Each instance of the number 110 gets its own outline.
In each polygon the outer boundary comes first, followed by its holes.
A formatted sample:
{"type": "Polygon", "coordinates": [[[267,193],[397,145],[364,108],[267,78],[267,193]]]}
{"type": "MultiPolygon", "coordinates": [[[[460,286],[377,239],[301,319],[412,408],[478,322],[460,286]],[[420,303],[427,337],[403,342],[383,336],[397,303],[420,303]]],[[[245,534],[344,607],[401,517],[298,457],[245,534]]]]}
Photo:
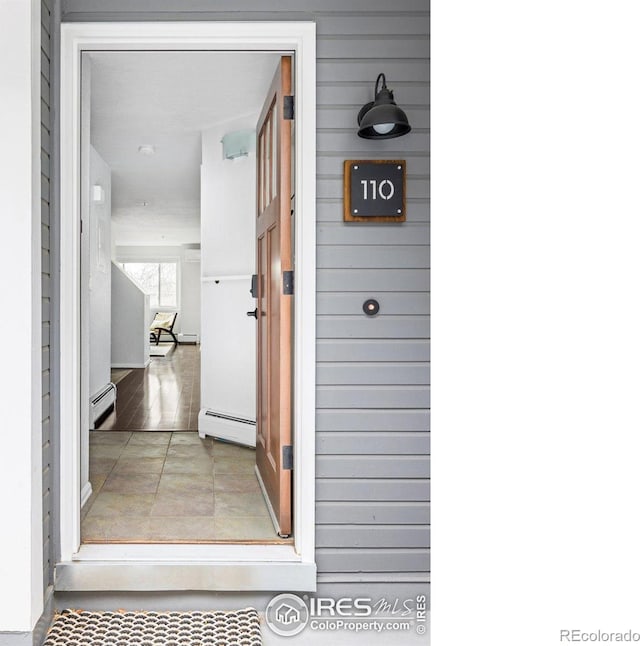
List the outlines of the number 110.
{"type": "Polygon", "coordinates": [[[378,183],[376,179],[362,180],[360,182],[363,187],[363,200],[371,199],[375,200],[379,195],[382,200],[389,200],[394,195],[395,189],[394,184],[388,179],[383,180],[378,183]],[[369,193],[368,188],[370,184],[371,190],[371,198],[369,198],[369,193]]]}

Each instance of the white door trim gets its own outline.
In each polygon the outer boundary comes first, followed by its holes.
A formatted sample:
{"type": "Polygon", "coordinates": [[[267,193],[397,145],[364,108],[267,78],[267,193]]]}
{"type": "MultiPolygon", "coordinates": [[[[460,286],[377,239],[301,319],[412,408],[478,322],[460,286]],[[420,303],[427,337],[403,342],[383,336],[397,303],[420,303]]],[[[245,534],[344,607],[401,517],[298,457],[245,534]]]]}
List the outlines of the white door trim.
{"type": "MultiPolygon", "coordinates": [[[[315,263],[316,89],[316,55],[315,24],[310,22],[143,22],[120,23],[70,23],[61,25],[61,107],[60,120],[61,184],[60,207],[61,222],[60,329],[60,528],[61,560],[68,567],[83,561],[80,546],[80,241],[80,57],[83,50],[220,50],[294,52],[296,109],[295,187],[296,203],[295,247],[296,299],[294,326],[294,464],[305,468],[294,468],[294,545],[287,561],[304,566],[306,572],[315,572],[315,263]]],[[[121,563],[134,564],[145,560],[145,547],[156,559],[160,556],[157,545],[139,546],[129,552],[107,545],[91,547],[93,557],[103,547],[105,554],[119,552],[121,563]]],[[[269,546],[247,545],[242,548],[247,560],[262,568],[270,555],[269,546]]],[[[180,562],[191,546],[169,545],[162,550],[162,563],[180,562]]],[[[222,564],[237,561],[237,546],[215,546],[215,560],[222,564]]],[[[287,589],[286,576],[271,589],[287,589]]],[[[315,576],[307,589],[315,589],[315,576]]]]}
{"type": "Polygon", "coordinates": [[[0,636],[0,641],[12,639],[9,632],[31,632],[43,611],[43,542],[43,435],[42,362],[43,329],[42,314],[42,206],[40,85],[41,79],[41,2],[0,2],[0,86],[3,90],[0,105],[0,207],[6,232],[0,241],[2,301],[11,305],[10,314],[0,322],[3,339],[10,339],[3,353],[4,365],[8,367],[0,378],[0,401],[3,412],[3,441],[0,459],[0,486],[3,516],[6,523],[0,542],[4,557],[0,569],[0,580],[5,591],[0,609],[0,636]]]}

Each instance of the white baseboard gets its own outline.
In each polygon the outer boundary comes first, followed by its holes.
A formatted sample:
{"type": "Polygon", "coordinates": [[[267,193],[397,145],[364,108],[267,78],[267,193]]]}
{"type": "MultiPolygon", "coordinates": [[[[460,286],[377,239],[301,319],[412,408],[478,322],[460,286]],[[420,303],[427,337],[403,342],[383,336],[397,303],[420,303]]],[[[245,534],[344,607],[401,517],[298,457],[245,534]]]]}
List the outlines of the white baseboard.
{"type": "Polygon", "coordinates": [[[144,363],[112,363],[111,366],[112,369],[128,369],[141,368],[145,368],[149,365],[151,360],[149,359],[144,363]]]}
{"type": "Polygon", "coordinates": [[[81,508],[84,506],[93,492],[91,482],[88,481],[83,487],[81,491],[81,508]]]}

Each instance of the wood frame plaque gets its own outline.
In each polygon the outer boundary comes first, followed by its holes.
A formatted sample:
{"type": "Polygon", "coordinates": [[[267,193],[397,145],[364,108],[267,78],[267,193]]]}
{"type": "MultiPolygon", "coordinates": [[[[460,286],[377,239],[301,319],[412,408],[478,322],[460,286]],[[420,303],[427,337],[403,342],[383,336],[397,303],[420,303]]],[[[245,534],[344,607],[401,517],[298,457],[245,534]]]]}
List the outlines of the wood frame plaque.
{"type": "Polygon", "coordinates": [[[406,222],[406,160],[344,160],[344,175],[343,198],[344,209],[343,216],[345,222],[406,222]]]}

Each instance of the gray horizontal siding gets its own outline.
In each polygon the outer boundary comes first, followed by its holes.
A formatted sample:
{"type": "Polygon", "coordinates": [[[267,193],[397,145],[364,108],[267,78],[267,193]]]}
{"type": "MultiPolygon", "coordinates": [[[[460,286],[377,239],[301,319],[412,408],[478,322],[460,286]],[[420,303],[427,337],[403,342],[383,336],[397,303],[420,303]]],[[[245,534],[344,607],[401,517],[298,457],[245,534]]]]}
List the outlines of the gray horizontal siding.
{"type": "Polygon", "coordinates": [[[50,86],[48,80],[41,76],[40,80],[41,92],[41,99],[47,103],[50,107],[50,86]]]}
{"type": "Polygon", "coordinates": [[[425,531],[422,525],[408,525],[404,523],[392,526],[382,525],[376,522],[369,525],[353,525],[344,523],[319,525],[316,531],[316,540],[318,544],[331,543],[333,534],[338,533],[342,536],[342,545],[347,548],[361,547],[366,548],[420,548],[424,546],[425,540],[425,531]]]}
{"type": "Polygon", "coordinates": [[[51,262],[50,258],[51,242],[50,226],[51,190],[51,89],[50,85],[52,49],[51,44],[52,19],[49,3],[44,0],[41,3],[41,96],[40,109],[42,140],[41,149],[41,222],[42,286],[42,377],[42,498],[43,520],[43,587],[45,591],[52,582],[52,553],[53,467],[53,447],[51,431],[51,366],[50,362],[51,314],[52,310],[50,288],[51,262]]]}
{"type": "MultiPolygon", "coordinates": [[[[386,39],[395,38],[394,34],[404,34],[405,39],[414,36],[423,38],[428,33],[429,21],[428,17],[423,14],[401,15],[400,7],[394,3],[398,10],[392,14],[386,14],[383,21],[379,16],[360,15],[356,16],[334,15],[316,15],[316,24],[319,35],[318,40],[326,39],[339,40],[343,37],[347,38],[349,42],[353,43],[356,36],[363,36],[367,38],[371,36],[383,37],[386,39]]],[[[426,9],[427,2],[423,2],[422,9],[426,9]]],[[[344,3],[352,8],[353,3],[344,3]]],[[[374,56],[380,52],[373,52],[374,56]]]]}
{"type": "Polygon", "coordinates": [[[315,20],[317,28],[317,384],[316,442],[317,454],[317,562],[320,573],[338,581],[390,580],[402,573],[413,576],[428,572],[429,482],[428,478],[430,350],[429,343],[429,191],[429,17],[427,0],[273,0],[266,11],[263,0],[124,0],[62,0],[62,20],[315,20]],[[407,222],[400,224],[344,224],[342,212],[343,163],[345,159],[405,159],[407,163],[407,222]],[[412,132],[403,138],[373,142],[356,137],[356,115],[361,106],[372,99],[375,79],[382,71],[413,126],[412,132]],[[382,307],[377,317],[365,317],[361,304],[368,298],[376,298],[382,307]]]}
{"type": "Polygon", "coordinates": [[[429,421],[430,411],[423,408],[410,410],[396,408],[387,410],[383,416],[378,410],[353,408],[338,410],[334,409],[318,410],[316,414],[316,428],[317,432],[326,431],[368,431],[372,432],[383,431],[401,432],[408,431],[418,431],[423,432],[429,429],[429,421]]]}
{"type": "Polygon", "coordinates": [[[331,291],[354,292],[369,290],[397,292],[402,291],[425,291],[429,284],[429,269],[413,269],[409,270],[393,268],[346,269],[341,267],[332,267],[319,271],[317,279],[317,292],[331,291]]]}
{"type": "MultiPolygon", "coordinates": [[[[406,221],[405,226],[416,224],[423,226],[430,221],[430,206],[426,200],[416,199],[406,204],[406,221]]],[[[342,206],[342,200],[332,198],[319,201],[317,205],[317,215],[319,223],[341,223],[343,217],[342,210],[337,210],[336,205],[342,206]]],[[[426,245],[429,239],[423,237],[416,241],[416,245],[426,245]]],[[[368,226],[362,224],[358,226],[368,226]]],[[[369,225],[372,226],[381,226],[379,225],[369,225]]]]}
{"type": "MultiPolygon", "coordinates": [[[[49,156],[51,153],[51,138],[49,129],[42,125],[41,126],[41,133],[40,131],[41,139],[41,147],[49,156]]],[[[48,85],[49,81],[45,79],[45,81],[48,85]]]]}
{"type": "MultiPolygon", "coordinates": [[[[348,39],[341,35],[330,34],[319,37],[317,41],[317,56],[321,59],[336,59],[353,57],[355,53],[359,57],[376,57],[380,50],[381,43],[384,43],[386,60],[401,59],[423,59],[428,57],[428,43],[424,36],[417,34],[413,36],[407,35],[402,40],[392,37],[376,35],[375,38],[371,35],[360,36],[350,35],[348,39]]],[[[331,80],[340,77],[331,75],[331,80]]],[[[359,80],[363,77],[355,77],[359,80]]]]}
{"type": "MultiPolygon", "coordinates": [[[[428,224],[424,223],[405,223],[401,226],[390,224],[366,224],[359,225],[336,222],[327,223],[322,221],[316,226],[317,238],[319,245],[349,245],[353,246],[374,244],[381,245],[424,245],[429,244],[430,232],[428,224]]],[[[333,207],[342,209],[341,204],[333,207]]],[[[427,286],[423,283],[422,287],[427,286]]]]}
{"type": "MultiPolygon", "coordinates": [[[[344,140],[349,139],[348,149],[345,153],[345,158],[349,159],[363,152],[371,151],[371,141],[356,136],[353,130],[326,130],[317,132],[317,149],[318,153],[334,151],[344,145],[344,140]]],[[[429,134],[426,132],[414,131],[408,137],[407,141],[400,142],[395,139],[381,140],[376,142],[376,150],[381,158],[402,159],[405,152],[419,152],[428,148],[429,144],[429,134]]],[[[411,172],[411,166],[407,166],[407,173],[411,172]]]]}
{"type": "Polygon", "coordinates": [[[316,488],[316,501],[327,501],[340,502],[349,501],[353,502],[360,501],[372,502],[391,501],[405,502],[412,501],[428,502],[430,494],[430,482],[426,479],[410,479],[376,478],[363,479],[349,478],[323,478],[318,480],[316,488]]]}
{"type": "MultiPolygon", "coordinates": [[[[429,457],[420,455],[395,455],[391,454],[373,455],[364,454],[366,447],[364,447],[360,455],[318,455],[316,459],[316,473],[319,478],[419,478],[429,476],[429,457]]],[[[368,441],[376,443],[376,436],[371,436],[368,441]]],[[[402,436],[397,441],[402,443],[402,436]]]]}
{"type": "MultiPolygon", "coordinates": [[[[377,75],[381,72],[381,62],[376,58],[372,59],[360,58],[359,41],[347,40],[352,52],[352,59],[341,56],[326,58],[318,57],[317,68],[317,82],[322,83],[351,82],[372,79],[371,86],[372,90],[377,75]]],[[[429,66],[425,64],[426,57],[415,59],[406,58],[402,59],[387,59],[385,45],[394,44],[392,40],[378,41],[378,53],[384,51],[383,71],[386,75],[389,88],[394,90],[394,84],[400,82],[425,83],[429,82],[429,66]]],[[[392,140],[386,140],[375,144],[383,143],[392,144],[398,149],[399,142],[392,140]]],[[[398,93],[397,99],[401,102],[401,93],[398,93]]],[[[405,147],[403,141],[399,148],[405,147]]],[[[363,143],[371,143],[363,139],[363,143]]]]}
{"type": "Polygon", "coordinates": [[[359,548],[351,548],[331,549],[319,547],[316,551],[316,562],[320,572],[337,572],[350,573],[373,572],[385,573],[416,572],[428,572],[430,565],[430,557],[428,549],[371,548],[367,549],[359,548]]]}
{"type": "Polygon", "coordinates": [[[428,407],[430,402],[428,386],[403,386],[377,385],[375,386],[318,386],[316,396],[317,408],[364,408],[375,409],[414,408],[428,407]]]}
{"type": "MultiPolygon", "coordinates": [[[[359,109],[365,103],[373,99],[373,85],[375,81],[375,76],[371,79],[353,81],[349,83],[341,82],[333,82],[325,81],[317,86],[317,100],[318,108],[323,110],[324,106],[346,108],[350,106],[359,109]]],[[[390,76],[388,80],[389,87],[394,91],[398,104],[402,100],[401,107],[410,106],[420,109],[429,102],[429,84],[413,84],[406,82],[400,82],[396,79],[392,80],[390,76]]],[[[402,146],[396,142],[395,146],[402,150],[402,146]]],[[[376,145],[382,145],[383,141],[376,145]]]]}
{"type": "MultiPolygon", "coordinates": [[[[319,339],[316,346],[317,360],[321,362],[332,361],[355,361],[359,362],[380,361],[430,361],[430,344],[421,340],[407,339],[319,339]]],[[[385,306],[385,301],[381,301],[381,306],[385,306]]]]}
{"type": "MultiPolygon", "coordinates": [[[[343,168],[344,156],[339,154],[327,153],[317,160],[317,172],[321,175],[337,175],[343,172],[343,168]]],[[[430,158],[419,154],[413,153],[408,154],[406,150],[402,156],[406,159],[411,166],[412,174],[416,176],[425,176],[429,174],[430,170],[430,158]]],[[[359,155],[359,159],[376,159],[377,155],[373,151],[368,151],[359,155]]],[[[353,120],[352,127],[355,127],[355,120],[354,111],[361,107],[357,105],[350,109],[353,120]]],[[[411,198],[416,201],[421,200],[425,203],[427,202],[427,197],[418,195],[411,198]]],[[[317,114],[321,114],[327,111],[320,108],[317,114]]],[[[319,207],[328,200],[319,201],[319,207]]],[[[427,114],[424,119],[428,118],[427,114]]]]}
{"type": "MultiPolygon", "coordinates": [[[[320,315],[317,321],[317,334],[319,339],[338,338],[419,338],[429,333],[429,317],[423,316],[392,316],[380,315],[363,325],[361,317],[331,317],[320,315]]],[[[368,297],[375,297],[379,295],[377,290],[372,289],[368,297]]]]}
{"type": "Polygon", "coordinates": [[[334,525],[338,524],[349,525],[422,525],[429,523],[430,518],[430,511],[429,504],[425,502],[363,502],[365,501],[355,502],[331,501],[333,502],[318,502],[316,506],[316,520],[319,525],[334,525]]]}
{"type": "MultiPolygon", "coordinates": [[[[429,226],[429,114],[428,15],[370,15],[366,17],[318,16],[317,208],[317,435],[316,439],[317,513],[317,562],[320,573],[378,573],[382,576],[428,571],[429,475],[429,282],[430,253],[429,226]],[[345,159],[385,159],[406,159],[407,222],[401,225],[347,224],[343,222],[343,164],[345,159]],[[373,142],[355,136],[357,110],[372,97],[373,83],[382,71],[399,104],[405,109],[413,129],[409,137],[373,142]],[[362,313],[362,303],[370,297],[380,302],[380,314],[370,318],[362,313]]],[[[426,3],[416,3],[412,9],[426,8],[426,3]]],[[[394,3],[392,14],[403,10],[394,3]]]]}
{"type": "MultiPolygon", "coordinates": [[[[104,20],[109,17],[136,20],[141,17],[147,20],[157,20],[165,18],[167,14],[174,20],[180,19],[189,20],[206,19],[205,16],[217,17],[221,13],[227,13],[230,20],[255,19],[246,15],[255,12],[265,12],[264,0],[216,0],[214,4],[209,0],[155,0],[151,3],[147,0],[111,0],[107,3],[103,0],[62,0],[62,20],[84,19],[88,17],[94,20],[104,20]]],[[[318,13],[380,14],[383,21],[385,14],[424,13],[428,8],[428,0],[395,0],[391,8],[387,0],[351,0],[347,3],[342,0],[272,0],[269,4],[268,9],[271,16],[276,13],[294,14],[296,20],[300,14],[307,15],[310,20],[318,13]]]]}
{"type": "Polygon", "coordinates": [[[316,258],[318,269],[336,268],[343,269],[380,269],[384,268],[395,269],[427,269],[429,265],[429,248],[425,245],[418,245],[408,248],[397,245],[363,245],[359,247],[318,247],[317,258],[316,258]]]}
{"type": "Polygon", "coordinates": [[[318,385],[385,385],[405,385],[430,384],[430,376],[429,363],[372,363],[367,364],[366,370],[362,366],[351,363],[323,363],[319,364],[316,372],[318,385]]]}
{"type": "Polygon", "coordinates": [[[338,455],[342,456],[351,455],[361,455],[363,444],[367,441],[369,455],[379,454],[384,455],[402,454],[415,455],[428,455],[430,447],[429,436],[423,432],[378,432],[375,436],[375,441],[371,441],[372,437],[371,431],[357,432],[320,432],[316,432],[316,451],[318,455],[338,455]]]}

